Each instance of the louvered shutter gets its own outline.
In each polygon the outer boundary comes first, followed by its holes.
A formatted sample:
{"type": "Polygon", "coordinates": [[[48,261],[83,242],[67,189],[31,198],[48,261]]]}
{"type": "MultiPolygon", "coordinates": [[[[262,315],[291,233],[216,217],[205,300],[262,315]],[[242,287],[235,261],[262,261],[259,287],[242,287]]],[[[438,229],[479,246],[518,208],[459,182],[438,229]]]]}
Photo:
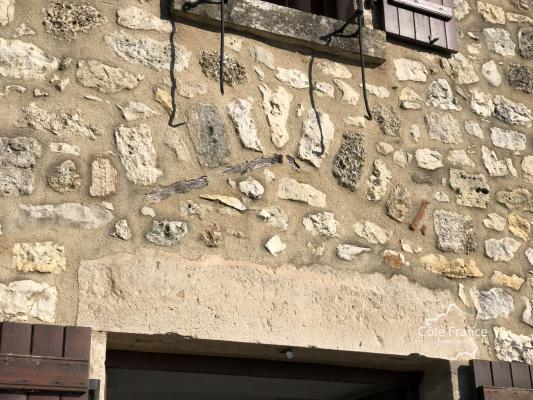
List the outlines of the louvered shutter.
{"type": "Polygon", "coordinates": [[[36,325],[2,322],[0,326],[0,400],[89,400],[89,367],[91,336],[90,328],[72,327],[64,327],[48,325],[36,325]]]}
{"type": "Polygon", "coordinates": [[[470,365],[474,386],[476,391],[475,396],[475,400],[529,400],[533,399],[533,365],[528,365],[523,363],[513,362],[473,360],[470,365]]]}
{"type": "Polygon", "coordinates": [[[457,52],[458,48],[456,26],[453,11],[453,0],[382,0],[383,4],[383,21],[384,29],[388,36],[448,52],[457,52]]]}

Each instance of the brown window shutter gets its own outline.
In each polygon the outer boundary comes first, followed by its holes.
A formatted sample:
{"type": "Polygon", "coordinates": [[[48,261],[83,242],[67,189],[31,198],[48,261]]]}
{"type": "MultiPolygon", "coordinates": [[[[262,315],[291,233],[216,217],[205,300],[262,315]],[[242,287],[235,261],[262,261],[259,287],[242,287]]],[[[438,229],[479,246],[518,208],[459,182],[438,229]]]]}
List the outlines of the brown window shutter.
{"type": "Polygon", "coordinates": [[[476,400],[528,400],[533,399],[533,366],[524,363],[496,361],[472,360],[470,364],[475,391],[474,395],[476,400]]]}
{"type": "Polygon", "coordinates": [[[410,42],[420,44],[432,48],[448,52],[456,52],[458,48],[456,27],[453,15],[453,0],[382,0],[383,16],[383,21],[384,29],[390,37],[410,42]]]}
{"type": "Polygon", "coordinates": [[[75,398],[81,400],[88,400],[89,382],[89,371],[91,332],[90,328],[22,324],[5,322],[0,324],[0,400],[70,400],[75,398]]]}

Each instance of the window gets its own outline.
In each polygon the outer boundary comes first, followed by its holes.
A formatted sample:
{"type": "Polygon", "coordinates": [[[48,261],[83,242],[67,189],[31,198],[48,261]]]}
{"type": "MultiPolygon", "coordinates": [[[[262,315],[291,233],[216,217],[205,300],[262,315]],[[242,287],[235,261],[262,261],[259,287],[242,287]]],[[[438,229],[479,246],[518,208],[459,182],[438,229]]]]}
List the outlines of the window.
{"type": "MultiPolygon", "coordinates": [[[[445,52],[456,52],[458,47],[455,23],[453,16],[453,0],[378,0],[373,2],[373,8],[374,19],[377,23],[376,27],[385,31],[388,37],[418,44],[445,52]]],[[[261,0],[271,3],[330,18],[346,21],[355,13],[354,0],[261,0]]]]}
{"type": "Polygon", "coordinates": [[[355,10],[353,0],[262,0],[275,4],[288,7],[302,11],[324,16],[345,21],[353,15],[355,10]]]}
{"type": "MultiPolygon", "coordinates": [[[[349,34],[345,37],[333,37],[328,41],[324,39],[341,28],[344,21],[348,20],[355,14],[354,0],[230,0],[225,7],[225,28],[245,32],[269,40],[274,40],[304,49],[315,50],[328,54],[342,57],[346,60],[359,61],[359,52],[363,53],[366,65],[371,67],[382,64],[385,60],[386,47],[385,40],[385,33],[381,30],[364,27],[361,50],[357,36],[349,34]]],[[[219,26],[220,15],[219,4],[215,1],[207,0],[173,0],[172,9],[174,17],[187,19],[219,26]],[[190,8],[191,3],[196,6],[190,8]]],[[[349,25],[347,33],[353,33],[358,28],[349,25]]]]}

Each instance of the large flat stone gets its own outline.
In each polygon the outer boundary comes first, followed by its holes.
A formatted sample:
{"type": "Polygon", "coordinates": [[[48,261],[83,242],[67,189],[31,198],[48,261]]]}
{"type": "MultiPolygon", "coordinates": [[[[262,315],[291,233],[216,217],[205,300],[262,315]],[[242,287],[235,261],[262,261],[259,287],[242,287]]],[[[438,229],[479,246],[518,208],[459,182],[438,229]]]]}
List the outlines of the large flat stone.
{"type": "Polygon", "coordinates": [[[344,133],[344,141],[340,149],[333,162],[333,174],[339,184],[353,191],[356,190],[360,182],[365,162],[364,136],[361,134],[353,132],[344,133]]]}
{"type": "Polygon", "coordinates": [[[126,171],[127,178],[132,182],[139,185],[146,186],[152,185],[156,182],[158,177],[162,175],[162,171],[157,166],[157,155],[153,142],[151,130],[149,126],[145,124],[141,124],[136,127],[129,127],[122,125],[115,129],[115,141],[120,156],[120,160],[126,171]]]}
{"type": "Polygon", "coordinates": [[[59,273],[66,268],[66,260],[64,247],[50,242],[42,243],[16,243],[12,250],[13,264],[18,271],[26,272],[59,273]]]}
{"type": "Polygon", "coordinates": [[[15,0],[0,0],[0,26],[5,26],[9,24],[9,23],[13,21],[15,12],[15,0]]]}
{"type": "Polygon", "coordinates": [[[97,229],[102,227],[108,223],[113,219],[113,215],[109,210],[97,205],[86,205],[78,203],[63,203],[55,205],[50,204],[42,205],[19,205],[20,215],[20,223],[26,223],[32,221],[42,221],[48,224],[53,223],[60,225],[65,225],[85,229],[97,229]]]}
{"type": "Polygon", "coordinates": [[[123,69],[104,64],[94,60],[80,60],[78,63],[76,75],[76,79],[79,84],[84,87],[95,88],[104,93],[115,93],[126,89],[131,90],[137,87],[139,83],[139,79],[134,75],[123,69]]]}
{"type": "Polygon", "coordinates": [[[57,289],[45,283],[40,284],[31,280],[18,280],[5,285],[0,282],[0,319],[4,321],[26,321],[30,318],[37,318],[44,322],[53,323],[55,318],[57,299],[57,289]]]}
{"type": "Polygon", "coordinates": [[[0,197],[14,197],[22,195],[28,195],[32,193],[34,189],[34,168],[41,155],[42,149],[38,142],[34,138],[20,137],[11,138],[7,137],[0,137],[0,197]]]}
{"type": "Polygon", "coordinates": [[[136,38],[122,31],[108,34],[105,38],[106,43],[110,46],[119,57],[128,62],[142,65],[157,70],[169,70],[172,66],[175,72],[181,72],[188,68],[191,54],[188,50],[181,45],[174,43],[173,49],[167,41],[163,42],[147,37],[136,38]]]}
{"type": "Polygon", "coordinates": [[[528,336],[519,334],[506,329],[502,327],[494,327],[494,346],[497,358],[503,361],[510,362],[514,361],[529,364],[533,364],[533,335],[528,336]]]}
{"type": "Polygon", "coordinates": [[[132,254],[122,253],[94,260],[82,260],[79,271],[79,283],[78,324],[99,331],[175,335],[200,339],[265,344],[278,344],[325,349],[401,354],[417,353],[431,357],[454,358],[459,351],[476,352],[478,345],[472,337],[461,339],[447,346],[437,346],[438,337],[420,334],[420,328],[470,327],[474,325],[473,317],[461,312],[449,311],[449,306],[455,303],[455,296],[448,290],[430,290],[400,275],[389,278],[377,273],[363,274],[351,269],[335,269],[318,265],[310,269],[281,264],[274,269],[259,264],[226,260],[215,256],[204,257],[195,261],[181,258],[174,253],[168,253],[160,249],[140,249],[132,254]]]}
{"type": "Polygon", "coordinates": [[[213,168],[227,164],[230,153],[230,148],[227,140],[224,123],[216,106],[211,104],[198,104],[188,113],[188,124],[190,136],[196,150],[199,163],[205,167],[213,168]]]}
{"type": "Polygon", "coordinates": [[[6,40],[0,37],[0,77],[23,79],[34,79],[43,80],[59,69],[59,59],[49,56],[42,50],[34,44],[23,42],[19,40],[6,40]]]}
{"type": "Polygon", "coordinates": [[[433,215],[435,232],[437,237],[437,248],[442,251],[446,252],[463,253],[467,254],[476,250],[476,242],[474,236],[474,229],[471,217],[459,214],[454,212],[441,209],[436,209],[433,215]]]}

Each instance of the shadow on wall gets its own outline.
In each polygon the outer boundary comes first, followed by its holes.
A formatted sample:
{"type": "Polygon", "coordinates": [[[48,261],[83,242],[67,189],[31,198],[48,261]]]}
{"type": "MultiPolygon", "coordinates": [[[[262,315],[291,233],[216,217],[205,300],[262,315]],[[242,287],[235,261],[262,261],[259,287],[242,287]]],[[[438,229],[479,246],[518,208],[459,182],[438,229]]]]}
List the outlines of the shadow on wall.
{"type": "Polygon", "coordinates": [[[172,30],[169,36],[171,58],[169,74],[171,85],[171,97],[172,109],[169,115],[168,125],[175,128],[185,125],[185,122],[174,123],[177,110],[176,103],[176,92],[177,88],[175,72],[176,49],[175,48],[174,41],[176,33],[176,24],[172,16],[172,8],[173,0],[160,0],[160,18],[171,22],[172,30]]]}

